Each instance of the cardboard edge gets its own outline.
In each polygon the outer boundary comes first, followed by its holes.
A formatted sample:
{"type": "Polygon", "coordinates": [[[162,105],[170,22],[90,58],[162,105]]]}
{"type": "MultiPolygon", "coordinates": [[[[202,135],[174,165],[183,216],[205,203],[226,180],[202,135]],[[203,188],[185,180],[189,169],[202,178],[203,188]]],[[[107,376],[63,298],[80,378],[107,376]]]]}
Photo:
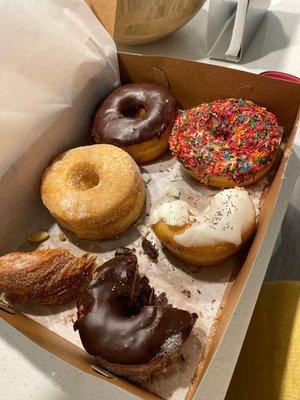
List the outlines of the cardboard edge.
{"type": "MultiPolygon", "coordinates": [[[[188,59],[169,56],[153,55],[145,55],[122,51],[118,51],[118,58],[120,73],[121,71],[122,81],[126,83],[131,81],[132,76],[127,67],[126,64],[139,64],[139,60],[150,60],[154,67],[166,76],[166,78],[171,89],[174,82],[171,82],[164,69],[165,65],[170,64],[178,65],[178,68],[182,68],[183,70],[190,65],[197,65],[202,71],[206,71],[208,75],[213,74],[217,70],[221,77],[222,73],[232,75],[238,73],[241,78],[240,80],[246,81],[249,80],[250,82],[238,88],[235,94],[236,97],[246,97],[252,95],[252,82],[259,82],[263,83],[268,81],[276,79],[276,86],[278,86],[278,90],[285,87],[296,88],[295,90],[299,90],[299,86],[293,82],[286,80],[282,80],[256,73],[235,69],[225,66],[214,65],[207,62],[196,61],[188,59]]],[[[293,121],[291,121],[287,127],[285,126],[284,136],[290,133],[293,128],[293,121]]],[[[153,77],[151,73],[148,79],[152,81],[153,77]]]]}
{"type": "Polygon", "coordinates": [[[253,237],[251,237],[248,242],[246,246],[246,250],[241,250],[239,254],[227,284],[219,306],[213,324],[207,337],[207,339],[197,365],[195,371],[191,384],[185,397],[185,400],[192,400],[194,395],[195,391],[200,383],[201,379],[198,381],[199,376],[205,365],[206,360],[209,355],[211,347],[213,344],[218,328],[218,326],[223,314],[223,310],[227,302],[231,291],[234,284],[234,281],[238,273],[241,268],[241,263],[245,262],[246,255],[251,245],[253,237]]]}
{"type": "MultiPolygon", "coordinates": [[[[230,369],[226,368],[224,363],[227,362],[232,365],[236,365],[251,318],[267,268],[269,259],[263,263],[262,259],[271,256],[277,237],[277,231],[268,232],[262,245],[268,256],[259,253],[252,268],[256,270],[256,276],[249,277],[245,283],[242,294],[239,299],[233,312],[229,323],[222,336],[219,345],[214,352],[209,369],[207,369],[201,378],[201,384],[195,389],[193,400],[199,400],[205,398],[205,400],[223,400],[226,394],[234,369],[230,369]],[[211,385],[211,376],[218,381],[218,391],[215,395],[210,391],[211,385]],[[227,348],[223,345],[227,343],[227,348]]],[[[296,168],[296,174],[294,170],[292,184],[285,181],[283,185],[290,195],[294,186],[300,166],[298,158],[295,165],[295,153],[289,160],[290,169],[296,168]]],[[[284,202],[284,208],[280,208],[282,204],[276,207],[278,214],[276,217],[277,222],[271,221],[273,226],[278,228],[282,222],[288,203],[283,194],[280,203],[284,202]]]]}
{"type": "Polygon", "coordinates": [[[118,1],[116,0],[85,0],[85,1],[89,7],[104,27],[110,34],[113,38],[115,31],[116,13],[117,9],[117,5],[118,1]]]}
{"type": "MultiPolygon", "coordinates": [[[[236,279],[228,284],[222,299],[220,306],[224,307],[224,312],[218,312],[216,319],[219,318],[215,326],[212,327],[212,337],[206,349],[205,357],[201,357],[199,361],[198,368],[193,381],[186,396],[186,400],[191,400],[196,393],[200,383],[218,349],[221,345],[243,293],[255,264],[256,259],[263,244],[263,241],[266,236],[271,220],[277,205],[287,167],[291,154],[300,119],[300,109],[299,109],[293,130],[286,145],[280,164],[272,183],[268,190],[267,196],[275,197],[272,203],[268,202],[267,212],[263,219],[269,219],[265,217],[270,216],[269,222],[264,224],[260,231],[256,232],[254,240],[250,248],[246,259],[241,270],[241,275],[237,274],[236,279]],[[252,262],[251,255],[256,249],[256,257],[252,262]],[[231,299],[230,309],[228,309],[228,305],[231,299]],[[226,312],[225,309],[225,304],[227,304],[226,312]],[[277,194],[275,189],[278,189],[277,194]]],[[[298,170],[300,163],[298,159],[298,170]]],[[[251,315],[248,322],[249,325],[251,315]]]]}

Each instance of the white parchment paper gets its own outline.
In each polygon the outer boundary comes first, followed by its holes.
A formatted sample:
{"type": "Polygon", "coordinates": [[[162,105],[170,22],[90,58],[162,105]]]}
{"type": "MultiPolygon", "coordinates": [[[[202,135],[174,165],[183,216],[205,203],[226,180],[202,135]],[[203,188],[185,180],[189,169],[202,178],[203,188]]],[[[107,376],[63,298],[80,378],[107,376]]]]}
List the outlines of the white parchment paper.
{"type": "MultiPolygon", "coordinates": [[[[188,176],[170,154],[166,154],[161,160],[141,168],[141,173],[148,173],[152,179],[147,183],[147,197],[146,206],[138,221],[124,234],[118,238],[101,242],[82,240],[77,238],[66,230],[62,230],[56,223],[49,227],[50,238],[39,247],[60,247],[69,249],[72,253],[78,255],[87,252],[95,254],[100,262],[104,262],[112,257],[116,249],[122,246],[136,249],[140,273],[147,276],[157,293],[166,292],[169,302],[175,306],[197,313],[199,317],[184,350],[183,355],[166,373],[146,383],[144,387],[166,399],[179,400],[183,399],[192,380],[195,369],[217,312],[235,263],[235,256],[225,263],[215,266],[201,268],[187,265],[174,258],[168,250],[164,250],[147,223],[151,208],[158,204],[174,200],[166,192],[168,186],[179,189],[181,199],[188,201],[200,210],[206,207],[209,196],[214,195],[218,190],[207,188],[188,176]],[[143,252],[141,244],[142,237],[141,232],[159,249],[159,263],[152,262],[143,252]],[[61,242],[61,232],[65,235],[67,240],[61,242]]],[[[48,308],[22,306],[21,310],[34,319],[82,348],[78,333],[73,331],[72,322],[75,317],[75,309],[72,304],[64,307],[48,308]]],[[[252,187],[250,192],[257,205],[264,183],[262,182],[252,187]]]]}

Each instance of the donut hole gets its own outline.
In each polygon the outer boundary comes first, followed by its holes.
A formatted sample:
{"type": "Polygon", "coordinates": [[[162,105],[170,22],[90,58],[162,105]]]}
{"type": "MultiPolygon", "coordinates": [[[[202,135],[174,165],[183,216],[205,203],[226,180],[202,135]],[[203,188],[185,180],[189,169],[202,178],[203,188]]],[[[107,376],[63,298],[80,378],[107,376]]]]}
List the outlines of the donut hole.
{"type": "Polygon", "coordinates": [[[123,296],[125,297],[119,297],[116,302],[116,307],[120,315],[124,316],[125,317],[131,317],[136,315],[141,310],[137,310],[136,307],[135,303],[132,304],[130,300],[130,298],[123,296]]]}
{"type": "Polygon", "coordinates": [[[223,129],[221,130],[216,130],[213,136],[214,138],[214,140],[216,140],[220,142],[224,142],[228,140],[234,134],[229,130],[223,129]]]}
{"type": "MultiPolygon", "coordinates": [[[[139,277],[135,276],[135,281],[132,288],[130,296],[127,295],[119,297],[116,302],[117,308],[119,313],[124,316],[129,318],[134,316],[142,312],[143,308],[151,304],[158,303],[157,298],[154,302],[154,293],[152,288],[150,287],[148,279],[144,277],[140,279],[139,277]]],[[[165,303],[167,305],[167,299],[165,303]]]]}
{"type": "Polygon", "coordinates": [[[128,318],[135,316],[141,312],[144,306],[149,304],[147,302],[143,303],[139,302],[137,298],[132,304],[129,298],[118,298],[116,307],[120,315],[121,315],[125,317],[130,317],[128,318]]]}
{"type": "Polygon", "coordinates": [[[146,112],[145,108],[143,104],[130,104],[132,105],[128,105],[122,108],[121,112],[125,117],[130,118],[138,118],[143,116],[146,112]]]}
{"type": "Polygon", "coordinates": [[[88,164],[78,164],[71,170],[68,181],[69,186],[73,188],[74,189],[81,190],[85,190],[90,189],[98,185],[100,181],[99,175],[98,173],[92,165],[88,164]]]}

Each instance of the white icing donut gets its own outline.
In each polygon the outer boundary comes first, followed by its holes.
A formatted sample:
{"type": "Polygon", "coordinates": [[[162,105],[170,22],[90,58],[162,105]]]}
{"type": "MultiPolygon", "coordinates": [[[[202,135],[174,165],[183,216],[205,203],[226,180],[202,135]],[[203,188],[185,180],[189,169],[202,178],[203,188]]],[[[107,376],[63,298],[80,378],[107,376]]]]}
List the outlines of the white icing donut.
{"type": "MultiPolygon", "coordinates": [[[[156,234],[163,243],[181,259],[192,262],[188,257],[180,253],[189,252],[195,250],[192,258],[195,258],[205,249],[207,253],[210,248],[220,253],[217,255],[212,252],[212,259],[215,255],[219,261],[236,252],[239,247],[248,239],[254,229],[256,214],[254,205],[247,191],[243,188],[237,188],[223,190],[211,198],[208,206],[201,212],[194,210],[187,202],[180,200],[162,204],[153,210],[150,217],[149,222],[156,234]]],[[[210,265],[215,262],[209,262],[210,265]]]]}

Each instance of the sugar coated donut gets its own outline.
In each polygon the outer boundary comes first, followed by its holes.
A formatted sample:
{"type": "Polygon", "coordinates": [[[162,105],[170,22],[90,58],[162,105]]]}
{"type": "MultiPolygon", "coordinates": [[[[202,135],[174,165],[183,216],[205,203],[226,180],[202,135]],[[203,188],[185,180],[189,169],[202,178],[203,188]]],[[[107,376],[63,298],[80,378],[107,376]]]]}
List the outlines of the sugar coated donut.
{"type": "Polygon", "coordinates": [[[77,302],[77,320],[73,328],[78,329],[83,346],[89,354],[96,356],[97,363],[107,370],[135,381],[143,381],[165,371],[168,366],[180,355],[182,348],[190,334],[198,315],[187,311],[175,308],[169,305],[165,294],[163,293],[157,297],[150,286],[148,278],[139,276],[136,256],[128,249],[127,254],[123,249],[121,253],[116,252],[116,257],[104,263],[98,274],[81,294],[77,302]]]}
{"type": "Polygon", "coordinates": [[[168,140],[177,112],[178,106],[177,101],[170,90],[164,87],[153,84],[145,83],[134,83],[122,86],[113,91],[105,100],[98,110],[95,116],[92,131],[92,135],[97,143],[106,143],[115,145],[120,147],[126,151],[134,158],[137,163],[146,163],[158,157],[168,149],[168,140]]]}
{"type": "Polygon", "coordinates": [[[115,146],[103,144],[75,148],[60,155],[45,172],[42,179],[41,192],[42,201],[57,221],[63,226],[73,232],[80,238],[91,239],[102,239],[114,237],[124,232],[138,217],[142,211],[145,200],[145,187],[138,167],[132,158],[123,150],[115,146]]]}
{"type": "Polygon", "coordinates": [[[169,140],[170,148],[173,154],[192,175],[202,183],[219,188],[250,185],[262,178],[272,165],[280,142],[280,131],[275,117],[272,113],[248,100],[229,98],[230,99],[217,100],[211,103],[204,103],[197,107],[181,112],[176,120],[169,140]]]}
{"type": "Polygon", "coordinates": [[[187,202],[179,200],[163,204],[157,207],[152,211],[149,222],[154,232],[159,239],[177,258],[188,263],[200,266],[213,265],[223,261],[238,251],[250,236],[255,228],[255,219],[256,215],[253,203],[247,191],[243,188],[226,189],[220,192],[211,198],[210,202],[206,209],[201,212],[196,211],[187,202]]]}

